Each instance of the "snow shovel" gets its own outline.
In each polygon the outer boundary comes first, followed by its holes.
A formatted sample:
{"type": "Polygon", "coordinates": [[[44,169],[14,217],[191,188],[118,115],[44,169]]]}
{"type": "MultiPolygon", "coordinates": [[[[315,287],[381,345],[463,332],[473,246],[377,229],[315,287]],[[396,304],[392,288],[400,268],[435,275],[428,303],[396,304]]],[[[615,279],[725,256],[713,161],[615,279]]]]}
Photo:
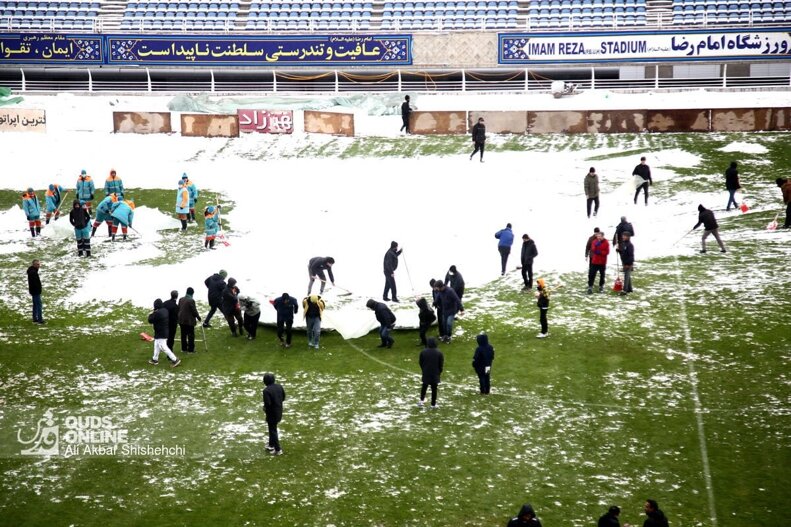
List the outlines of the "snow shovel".
{"type": "Polygon", "coordinates": [[[201,328],[203,339],[203,343],[204,351],[207,352],[208,352],[206,340],[205,328],[201,323],[201,328]]]}
{"type": "Polygon", "coordinates": [[[219,203],[216,203],[217,216],[218,222],[218,227],[219,231],[215,237],[217,240],[225,246],[230,246],[230,243],[226,239],[224,234],[222,231],[222,227],[220,211],[220,207],[219,203]]]}
{"type": "Polygon", "coordinates": [[[770,222],[767,226],[767,230],[769,231],[773,231],[777,230],[778,226],[777,219],[779,215],[780,214],[776,214],[774,220],[770,222]]]}

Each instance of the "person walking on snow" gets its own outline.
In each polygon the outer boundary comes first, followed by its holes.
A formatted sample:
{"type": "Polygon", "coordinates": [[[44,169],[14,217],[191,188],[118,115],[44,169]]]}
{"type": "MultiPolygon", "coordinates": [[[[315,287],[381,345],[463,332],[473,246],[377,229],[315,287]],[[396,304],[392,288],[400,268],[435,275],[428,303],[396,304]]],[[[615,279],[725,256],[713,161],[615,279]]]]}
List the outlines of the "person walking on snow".
{"type": "Polygon", "coordinates": [[[791,179],[781,178],[777,178],[775,182],[782,192],[782,197],[783,201],[786,206],[785,217],[783,228],[791,228],[791,179]]]}
{"type": "Polygon", "coordinates": [[[423,347],[427,345],[426,334],[431,325],[437,318],[437,317],[425,298],[421,297],[416,302],[416,304],[419,309],[419,331],[420,343],[423,347]]]}
{"type": "Polygon", "coordinates": [[[319,295],[311,295],[303,299],[303,313],[306,323],[308,342],[309,346],[319,350],[319,345],[322,313],[325,308],[325,303],[319,295]]]}
{"type": "Polygon", "coordinates": [[[105,182],[104,188],[105,196],[108,196],[112,194],[117,194],[119,201],[123,200],[124,194],[124,188],[122,180],[117,175],[116,171],[112,168],[108,177],[105,182]]]}
{"type": "Polygon", "coordinates": [[[283,404],[286,398],[286,393],[282,386],[276,383],[275,375],[271,373],[266,373],[263,378],[263,382],[265,386],[262,392],[263,408],[266,418],[268,430],[268,441],[265,449],[271,454],[278,456],[284,454],[279,441],[278,426],[279,422],[282,420],[283,404]]]}
{"type": "Polygon", "coordinates": [[[240,291],[236,286],[237,282],[234,278],[229,278],[225,287],[222,293],[222,301],[220,307],[221,311],[225,317],[233,337],[244,336],[244,326],[238,299],[240,291]],[[238,334],[237,331],[237,323],[238,325],[238,334]]]}
{"type": "Polygon", "coordinates": [[[221,269],[219,272],[212,275],[205,280],[204,283],[208,290],[208,302],[210,306],[210,310],[207,315],[203,323],[203,328],[211,328],[210,321],[213,316],[220,307],[222,303],[222,296],[226,286],[225,280],[227,276],[227,271],[221,269]]]}
{"type": "Polygon", "coordinates": [[[546,338],[548,335],[548,323],[547,316],[550,303],[549,292],[544,279],[537,279],[537,291],[536,295],[537,301],[537,306],[539,310],[541,331],[537,336],[537,338],[546,338]]]}
{"type": "Polygon", "coordinates": [[[205,236],[204,247],[213,250],[215,249],[215,239],[219,229],[215,206],[208,206],[204,212],[204,226],[205,236]]]}
{"type": "Polygon", "coordinates": [[[393,348],[394,340],[390,335],[390,331],[394,328],[396,320],[395,316],[389,308],[383,303],[377,302],[373,299],[369,299],[365,306],[374,311],[376,318],[380,325],[379,335],[380,333],[381,342],[378,348],[393,348]]]}
{"type": "Polygon", "coordinates": [[[474,145],[474,149],[470,156],[470,160],[472,160],[475,154],[480,150],[480,162],[483,163],[483,157],[485,148],[486,130],[483,117],[480,117],[477,122],[472,128],[471,134],[474,145]]]}
{"type": "Polygon", "coordinates": [[[178,322],[180,331],[181,345],[181,349],[183,353],[195,353],[195,325],[202,320],[197,310],[194,298],[194,289],[188,286],[185,296],[178,300],[178,322]]]}
{"type": "Polygon", "coordinates": [[[187,218],[188,222],[196,222],[195,211],[195,207],[198,200],[199,195],[199,191],[197,187],[188,177],[186,173],[183,172],[182,179],[188,192],[189,200],[188,205],[189,213],[187,218]]]}
{"type": "Polygon", "coordinates": [[[524,290],[531,290],[533,281],[533,261],[536,256],[537,258],[538,252],[535,243],[529,236],[528,234],[523,234],[522,238],[523,242],[521,252],[521,273],[524,283],[524,290]]]}
{"type": "Polygon", "coordinates": [[[92,227],[91,236],[92,238],[94,236],[98,227],[101,223],[106,222],[108,230],[108,237],[112,237],[112,206],[119,201],[116,194],[112,194],[107,196],[101,201],[97,207],[97,213],[92,227]]]}
{"type": "Polygon", "coordinates": [[[404,101],[401,105],[402,126],[400,131],[405,131],[406,134],[411,134],[410,123],[410,117],[413,110],[410,104],[410,97],[411,96],[407,95],[404,97],[404,101]]]}
{"type": "Polygon", "coordinates": [[[32,298],[32,318],[34,323],[41,324],[45,324],[43,317],[43,306],[41,297],[43,288],[39,275],[40,263],[39,259],[34,259],[31,264],[31,266],[27,269],[27,273],[29,292],[32,298]]]}
{"type": "Polygon", "coordinates": [[[73,207],[69,214],[69,221],[74,228],[77,247],[77,253],[78,257],[86,256],[91,257],[91,248],[90,244],[91,232],[91,228],[90,215],[85,206],[77,199],[73,199],[73,207]]]}
{"type": "Polygon", "coordinates": [[[608,240],[604,238],[602,231],[596,233],[596,237],[591,244],[590,257],[590,264],[589,268],[587,293],[591,294],[597,272],[600,276],[599,281],[599,292],[602,293],[604,288],[606,266],[608,257],[610,250],[610,246],[608,240]]]}
{"type": "Polygon", "coordinates": [[[586,197],[587,217],[591,218],[591,205],[594,204],[593,217],[597,216],[600,204],[599,199],[600,190],[599,185],[599,179],[595,169],[595,167],[590,167],[589,172],[585,177],[584,182],[584,189],[586,197]]]}
{"type": "Polygon", "coordinates": [[[163,303],[163,307],[168,310],[168,326],[167,345],[169,349],[174,350],[175,338],[178,326],[178,291],[172,290],[170,294],[170,298],[163,303]]]}
{"type": "Polygon", "coordinates": [[[53,216],[55,220],[59,219],[60,213],[60,207],[63,195],[68,191],[57,183],[49,185],[45,195],[46,213],[46,224],[49,224],[50,220],[53,216]]]}
{"type": "Polygon", "coordinates": [[[501,258],[501,276],[504,276],[506,271],[507,262],[514,239],[511,223],[507,223],[506,227],[496,232],[494,237],[499,240],[498,244],[498,248],[501,258]]]}
{"type": "Polygon", "coordinates": [[[635,258],[634,251],[634,247],[631,241],[631,235],[629,231],[624,231],[621,236],[621,241],[619,245],[619,252],[624,273],[623,288],[620,295],[624,295],[633,292],[632,283],[632,274],[635,258]]]}
{"type": "Polygon", "coordinates": [[[334,277],[332,271],[332,267],[335,262],[334,258],[330,256],[325,257],[315,257],[310,259],[308,268],[310,281],[309,279],[308,297],[310,296],[313,285],[316,279],[321,280],[320,294],[323,294],[326,284],[327,278],[324,273],[325,269],[327,272],[331,283],[334,287],[334,277]]]}
{"type": "Polygon", "coordinates": [[[457,295],[454,290],[446,286],[441,280],[437,280],[438,292],[438,297],[437,301],[441,306],[440,310],[445,320],[444,327],[444,334],[440,334],[440,340],[446,343],[450,343],[452,338],[453,326],[456,314],[461,311],[461,303],[457,295]]]}
{"type": "Polygon", "coordinates": [[[168,327],[168,319],[169,317],[167,309],[163,307],[163,303],[161,299],[156,299],[154,303],[154,310],[148,315],[148,322],[152,324],[154,328],[154,346],[153,357],[148,362],[153,365],[158,365],[158,360],[160,352],[164,352],[171,364],[171,367],[177,367],[182,363],[167,345],[168,327]]]}
{"type": "Polygon", "coordinates": [[[385,283],[383,295],[383,300],[387,301],[391,300],[388,296],[389,292],[392,292],[392,301],[398,303],[394,273],[398,266],[398,258],[404,249],[398,250],[398,242],[392,241],[390,247],[384,255],[383,267],[385,278],[385,283]]]}
{"type": "Polygon", "coordinates": [[[89,214],[92,214],[92,202],[94,198],[95,189],[95,185],[91,177],[87,173],[85,169],[83,169],[77,180],[75,187],[76,198],[84,203],[89,214]]]}
{"type": "Polygon", "coordinates": [[[736,210],[739,206],[735,199],[735,194],[741,187],[739,179],[738,166],[736,161],[732,161],[725,172],[725,180],[726,188],[729,194],[728,202],[726,206],[726,211],[730,211],[731,203],[736,210]]]}
{"type": "Polygon", "coordinates": [[[463,312],[464,310],[462,299],[465,291],[465,283],[463,277],[455,265],[451,265],[445,277],[444,283],[456,292],[457,295],[461,304],[460,311],[463,312]]]}
{"type": "Polygon", "coordinates": [[[292,329],[294,316],[298,311],[298,301],[287,293],[284,293],[272,302],[277,314],[276,322],[277,326],[277,335],[282,347],[290,348],[292,340],[292,329]],[[285,342],[283,337],[285,333],[285,342]]]}
{"type": "Polygon", "coordinates": [[[115,242],[115,237],[117,233],[119,224],[121,227],[124,241],[127,240],[128,228],[131,228],[134,217],[134,211],[135,205],[133,200],[124,200],[120,200],[111,206],[111,214],[113,224],[111,230],[111,241],[115,242]]]}
{"type": "Polygon", "coordinates": [[[427,338],[427,347],[419,354],[419,364],[422,375],[421,380],[422,382],[418,407],[423,407],[428,387],[431,387],[431,410],[437,409],[438,386],[441,379],[441,375],[444,365],[444,355],[437,348],[437,344],[435,338],[427,338]]]}
{"type": "Polygon", "coordinates": [[[699,253],[706,253],[706,240],[709,235],[713,235],[720,248],[720,252],[725,253],[726,249],[720,238],[718,230],[718,224],[712,210],[707,209],[701,204],[699,204],[698,209],[699,212],[698,221],[693,228],[695,231],[702,223],[704,227],[704,232],[701,239],[701,243],[702,247],[699,253]]]}
{"type": "Polygon", "coordinates": [[[176,212],[181,225],[181,232],[185,232],[187,228],[187,222],[190,216],[189,199],[189,192],[186,186],[186,180],[182,179],[178,181],[178,187],[175,204],[176,212]]]}
{"type": "Polygon", "coordinates": [[[259,302],[253,298],[245,295],[239,295],[238,299],[240,307],[243,312],[243,324],[244,328],[247,332],[247,340],[253,340],[256,338],[259,319],[261,314],[259,302]]]}
{"type": "Polygon", "coordinates": [[[489,343],[487,334],[482,333],[475,337],[478,345],[474,353],[472,362],[472,366],[478,376],[480,393],[482,395],[490,395],[490,373],[495,354],[494,348],[489,343]]]}
{"type": "Polygon", "coordinates": [[[22,194],[23,206],[23,210],[27,219],[30,231],[32,237],[40,236],[42,226],[41,223],[41,212],[40,203],[37,196],[32,188],[28,188],[26,192],[22,194]]]}
{"type": "Polygon", "coordinates": [[[641,189],[644,193],[644,200],[646,207],[648,204],[649,190],[648,186],[652,185],[652,181],[650,168],[646,163],[646,157],[644,156],[640,158],[640,163],[635,166],[632,174],[635,178],[636,184],[636,190],[634,196],[634,204],[636,205],[641,189]]]}

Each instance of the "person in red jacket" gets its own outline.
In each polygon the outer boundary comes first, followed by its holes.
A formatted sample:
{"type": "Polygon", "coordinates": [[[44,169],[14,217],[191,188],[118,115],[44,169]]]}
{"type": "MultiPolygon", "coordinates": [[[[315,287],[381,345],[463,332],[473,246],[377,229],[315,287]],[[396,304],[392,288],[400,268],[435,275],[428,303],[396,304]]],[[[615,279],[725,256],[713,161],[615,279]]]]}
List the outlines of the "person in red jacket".
{"type": "Polygon", "coordinates": [[[597,272],[600,276],[599,281],[599,293],[603,292],[604,286],[604,276],[606,268],[607,258],[610,251],[610,245],[608,241],[604,236],[603,232],[599,231],[596,235],[595,239],[591,242],[590,255],[590,259],[587,294],[591,294],[593,285],[597,272]]]}

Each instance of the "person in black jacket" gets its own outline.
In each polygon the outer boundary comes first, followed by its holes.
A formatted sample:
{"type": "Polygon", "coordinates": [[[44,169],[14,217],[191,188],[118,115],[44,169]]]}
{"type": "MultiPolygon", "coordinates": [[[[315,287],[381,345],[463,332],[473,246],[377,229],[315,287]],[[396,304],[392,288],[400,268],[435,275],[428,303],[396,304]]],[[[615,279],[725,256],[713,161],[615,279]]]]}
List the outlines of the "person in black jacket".
{"type": "Polygon", "coordinates": [[[186,291],[186,296],[181,298],[178,303],[178,320],[181,338],[181,348],[182,352],[191,353],[195,353],[195,343],[194,332],[196,323],[200,322],[201,318],[197,310],[195,301],[193,297],[194,291],[193,287],[188,287],[186,291]]]}
{"type": "Polygon", "coordinates": [[[541,523],[536,516],[534,509],[529,503],[522,506],[522,507],[518,515],[510,520],[506,527],[542,527],[541,523]]]}
{"type": "Polygon", "coordinates": [[[644,510],[647,517],[643,524],[643,527],[668,527],[669,523],[664,513],[660,510],[656,501],[652,499],[647,499],[644,505],[644,510]]]}
{"type": "Polygon", "coordinates": [[[444,355],[437,348],[437,344],[435,338],[427,338],[427,348],[422,351],[419,356],[419,364],[421,368],[422,376],[422,383],[418,407],[423,407],[427,390],[430,385],[431,388],[431,408],[436,410],[437,406],[438,386],[443,369],[444,363],[444,355]]]}
{"type": "Polygon", "coordinates": [[[621,527],[619,519],[620,512],[620,508],[617,506],[611,506],[608,511],[598,519],[597,527],[621,527]]]}
{"type": "Polygon", "coordinates": [[[434,279],[430,279],[429,283],[432,290],[432,305],[437,311],[436,313],[440,339],[445,335],[445,318],[442,311],[442,307],[439,301],[439,282],[434,279]]]}
{"type": "Polygon", "coordinates": [[[479,379],[480,394],[485,395],[489,395],[490,391],[490,373],[495,354],[494,349],[489,343],[488,337],[484,332],[475,337],[478,345],[474,353],[472,365],[479,379]]]}
{"type": "Polygon", "coordinates": [[[456,292],[457,295],[461,304],[460,311],[464,311],[462,300],[465,290],[465,283],[462,275],[457,269],[455,265],[451,265],[445,277],[444,283],[456,292]]]}
{"type": "Polygon", "coordinates": [[[636,189],[634,197],[634,204],[636,205],[641,189],[644,191],[644,200],[646,207],[648,204],[649,186],[652,185],[652,181],[650,168],[646,163],[646,159],[644,156],[640,158],[640,163],[634,169],[632,174],[639,183],[638,177],[642,179],[642,183],[636,185],[636,189]]]}
{"type": "Polygon", "coordinates": [[[446,343],[451,343],[453,324],[456,315],[461,309],[461,303],[456,293],[453,289],[446,287],[442,280],[437,280],[438,290],[437,302],[441,307],[441,312],[445,321],[444,328],[444,334],[440,334],[440,340],[446,343]]]}
{"type": "Polygon", "coordinates": [[[629,232],[632,237],[635,233],[632,223],[628,222],[626,216],[621,216],[621,221],[616,227],[613,239],[613,246],[617,249],[622,239],[621,235],[625,232],[629,232]]]}
{"type": "Polygon", "coordinates": [[[524,290],[531,290],[533,281],[533,260],[538,254],[538,252],[534,241],[530,238],[528,234],[523,234],[522,238],[523,242],[521,253],[521,273],[524,283],[524,290]]]}
{"type": "Polygon", "coordinates": [[[148,315],[148,322],[152,324],[154,329],[154,346],[153,357],[148,362],[153,365],[158,365],[158,360],[160,352],[164,352],[171,363],[172,368],[179,366],[181,362],[167,345],[169,318],[168,310],[165,308],[161,299],[156,299],[154,303],[154,310],[148,315]]]}
{"type": "Polygon", "coordinates": [[[388,307],[384,304],[371,299],[369,299],[366,304],[367,307],[375,312],[376,319],[380,324],[380,332],[381,343],[378,347],[392,348],[395,340],[390,336],[390,332],[394,327],[396,321],[396,317],[388,307]]]}
{"type": "Polygon", "coordinates": [[[706,240],[709,235],[713,235],[719,246],[722,253],[726,252],[725,246],[721,240],[718,231],[718,224],[712,210],[706,209],[701,203],[698,207],[699,214],[698,221],[693,228],[693,230],[697,229],[702,223],[704,227],[704,231],[701,242],[702,246],[701,253],[706,253],[706,240]]]}
{"type": "Polygon", "coordinates": [[[266,448],[272,455],[282,455],[283,451],[279,442],[278,425],[282,419],[283,409],[283,403],[286,399],[286,395],[285,391],[281,385],[276,383],[275,375],[271,373],[266,373],[263,378],[265,387],[262,392],[263,408],[266,418],[269,436],[266,448]]]}
{"type": "Polygon", "coordinates": [[[43,306],[41,297],[42,293],[42,284],[39,276],[40,262],[38,259],[34,259],[27,271],[29,293],[32,298],[32,318],[34,323],[41,324],[45,324],[43,317],[43,306]]]}
{"type": "Polygon", "coordinates": [[[211,319],[222,303],[222,294],[226,286],[225,278],[227,277],[227,272],[224,270],[220,270],[219,272],[214,274],[207,278],[204,282],[208,290],[208,301],[210,306],[210,310],[207,315],[202,327],[207,328],[211,327],[210,322],[211,319]]]}
{"type": "Polygon", "coordinates": [[[313,284],[316,279],[321,280],[320,294],[323,294],[326,284],[327,278],[324,273],[325,269],[327,272],[331,283],[334,287],[334,277],[332,271],[332,267],[335,262],[333,257],[328,256],[326,257],[315,257],[310,259],[308,268],[310,280],[309,281],[309,286],[307,295],[310,296],[313,284]]]}
{"type": "Polygon", "coordinates": [[[428,304],[427,300],[422,297],[415,302],[419,309],[419,325],[420,345],[425,346],[427,345],[426,334],[431,325],[437,318],[432,308],[428,304]]]}
{"type": "Polygon", "coordinates": [[[287,293],[283,293],[283,295],[272,302],[277,314],[276,322],[277,326],[277,335],[282,347],[290,348],[292,340],[292,328],[294,316],[298,311],[298,302],[296,298],[292,297],[287,293]],[[285,342],[283,338],[285,332],[285,342]]]}
{"type": "Polygon", "coordinates": [[[725,178],[726,188],[729,194],[729,198],[726,207],[726,211],[730,211],[731,203],[737,209],[739,208],[739,204],[735,200],[735,192],[741,188],[739,179],[738,166],[736,161],[732,161],[729,167],[725,172],[725,178]]]}
{"type": "Polygon", "coordinates": [[[624,273],[623,288],[620,295],[625,295],[633,291],[631,278],[635,259],[634,252],[634,247],[631,241],[631,234],[627,231],[622,232],[622,240],[619,246],[619,252],[624,273]]]}
{"type": "Polygon", "coordinates": [[[470,156],[471,161],[475,154],[480,150],[480,162],[483,163],[483,158],[485,146],[486,135],[486,131],[483,117],[479,117],[478,121],[472,128],[472,140],[474,144],[474,149],[470,156]]]}
{"type": "Polygon", "coordinates": [[[401,106],[402,126],[400,131],[404,131],[408,134],[411,134],[410,123],[410,116],[412,112],[412,109],[410,105],[410,97],[411,96],[407,95],[403,98],[405,99],[401,106]]]}
{"type": "Polygon", "coordinates": [[[544,280],[540,278],[537,281],[537,291],[536,295],[537,299],[537,307],[539,307],[541,332],[537,336],[537,338],[546,338],[548,335],[548,322],[547,317],[550,301],[549,292],[544,280]]]}
{"type": "Polygon", "coordinates": [[[383,266],[385,281],[383,296],[383,301],[389,301],[388,293],[392,290],[392,301],[398,303],[394,273],[398,266],[398,258],[403,251],[398,249],[398,244],[396,241],[392,241],[390,247],[384,255],[383,266]]]}
{"type": "Polygon", "coordinates": [[[73,202],[73,207],[69,215],[69,220],[74,229],[78,252],[78,256],[82,256],[91,257],[91,252],[90,240],[91,236],[91,217],[86,207],[76,199],[73,202]]]}
{"type": "Polygon", "coordinates": [[[167,309],[169,317],[168,322],[168,326],[167,345],[169,349],[173,350],[175,341],[176,332],[178,325],[178,291],[174,290],[170,294],[170,299],[163,303],[163,307],[167,309]]]}
{"type": "Polygon", "coordinates": [[[240,291],[236,285],[237,281],[233,278],[229,278],[226,286],[222,294],[222,301],[220,309],[225,317],[231,331],[233,337],[244,336],[244,325],[238,300],[238,296],[240,291]],[[238,335],[237,332],[237,323],[238,325],[238,335]]]}

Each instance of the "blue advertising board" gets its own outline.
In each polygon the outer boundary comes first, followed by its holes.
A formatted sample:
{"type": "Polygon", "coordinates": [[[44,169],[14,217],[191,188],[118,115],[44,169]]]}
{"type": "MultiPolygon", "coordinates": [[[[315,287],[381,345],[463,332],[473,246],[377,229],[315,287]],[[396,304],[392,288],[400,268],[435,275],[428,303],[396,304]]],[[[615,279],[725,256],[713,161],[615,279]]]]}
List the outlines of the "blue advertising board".
{"type": "Polygon", "coordinates": [[[252,66],[385,65],[412,65],[412,37],[408,35],[377,35],[237,36],[181,36],[102,35],[26,34],[0,34],[0,64],[90,64],[119,66],[132,65],[154,66],[158,65],[179,66],[252,66]]]}
{"type": "Polygon", "coordinates": [[[508,33],[498,34],[498,64],[584,63],[610,62],[702,61],[791,59],[791,28],[741,28],[737,29],[716,29],[681,31],[590,32],[586,33],[508,33]]]}

